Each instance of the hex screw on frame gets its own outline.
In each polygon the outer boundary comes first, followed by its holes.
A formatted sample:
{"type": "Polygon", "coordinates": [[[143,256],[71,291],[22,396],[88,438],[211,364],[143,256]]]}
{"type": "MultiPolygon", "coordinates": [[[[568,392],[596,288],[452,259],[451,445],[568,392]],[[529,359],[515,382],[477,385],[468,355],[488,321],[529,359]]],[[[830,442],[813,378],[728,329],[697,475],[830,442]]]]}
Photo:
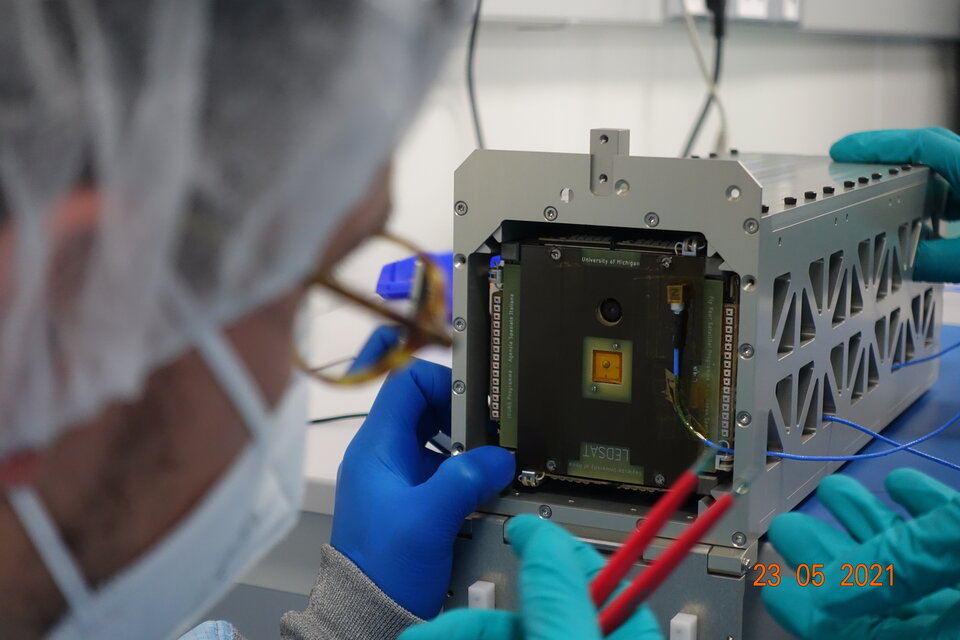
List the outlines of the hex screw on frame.
{"type": "Polygon", "coordinates": [[[543,212],[544,218],[549,221],[555,221],[558,217],[558,212],[556,208],[552,206],[547,206],[543,212]]]}
{"type": "Polygon", "coordinates": [[[550,519],[552,516],[552,508],[548,505],[541,505],[538,509],[538,515],[543,519],[550,519]]]}
{"type": "Polygon", "coordinates": [[[748,343],[743,343],[740,347],[738,351],[741,358],[746,359],[752,358],[755,352],[754,346],[748,343]]]}
{"type": "Polygon", "coordinates": [[[654,481],[657,486],[661,486],[661,487],[665,485],[665,478],[662,473],[657,473],[654,478],[654,481]]]}
{"type": "Polygon", "coordinates": [[[748,234],[755,234],[759,229],[759,225],[758,221],[754,218],[749,218],[744,221],[743,226],[744,231],[748,234]]]}
{"type": "Polygon", "coordinates": [[[660,219],[658,214],[654,212],[648,212],[644,217],[644,221],[646,225],[650,227],[655,227],[659,225],[660,219]]]}
{"type": "Polygon", "coordinates": [[[465,449],[462,443],[454,442],[451,448],[451,455],[458,455],[463,453],[465,449]]]}
{"type": "Polygon", "coordinates": [[[465,383],[460,380],[455,380],[452,386],[453,392],[458,395],[462,395],[465,391],[465,383]]]}
{"type": "Polygon", "coordinates": [[[456,317],[453,322],[453,326],[456,331],[461,332],[465,330],[466,326],[466,321],[461,317],[456,317]]]}
{"type": "Polygon", "coordinates": [[[546,469],[550,472],[555,472],[557,469],[557,465],[558,467],[556,460],[552,459],[548,459],[546,462],[546,469]]]}
{"type": "Polygon", "coordinates": [[[742,411],[737,414],[736,421],[741,426],[748,426],[752,422],[752,418],[751,414],[745,411],[742,411]]]}
{"type": "Polygon", "coordinates": [[[746,535],[740,531],[734,533],[731,537],[733,544],[737,546],[742,546],[746,543],[747,539],[746,535]]]}
{"type": "Polygon", "coordinates": [[[554,247],[550,249],[549,255],[551,259],[555,261],[559,261],[562,255],[562,254],[559,248],[554,247]]]}
{"type": "Polygon", "coordinates": [[[462,216],[467,214],[468,208],[467,204],[463,201],[456,201],[454,208],[456,215],[462,216]]]}
{"type": "Polygon", "coordinates": [[[597,385],[592,385],[590,389],[591,391],[591,392],[595,393],[599,391],[599,389],[597,385]]]}

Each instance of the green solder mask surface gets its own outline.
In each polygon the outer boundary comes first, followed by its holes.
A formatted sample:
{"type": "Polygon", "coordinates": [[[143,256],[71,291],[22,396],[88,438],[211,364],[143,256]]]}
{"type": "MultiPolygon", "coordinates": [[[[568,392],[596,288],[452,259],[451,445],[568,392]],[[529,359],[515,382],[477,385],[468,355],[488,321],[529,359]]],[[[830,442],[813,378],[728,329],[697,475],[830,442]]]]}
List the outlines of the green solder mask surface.
{"type": "Polygon", "coordinates": [[[501,416],[499,436],[500,446],[513,449],[517,448],[517,413],[519,346],[519,321],[520,299],[521,269],[519,265],[504,264],[502,268],[502,315],[501,338],[502,349],[501,358],[501,416]]]}
{"type": "Polygon", "coordinates": [[[558,477],[639,486],[666,486],[697,459],[701,446],[683,427],[664,392],[664,370],[669,371],[673,361],[672,344],[675,323],[665,287],[683,285],[687,302],[684,349],[681,355],[681,370],[691,414],[701,420],[704,394],[692,385],[692,376],[701,363],[703,285],[707,258],[641,250],[599,249],[567,245],[548,245],[535,242],[523,243],[515,265],[524,271],[521,284],[512,272],[504,275],[505,291],[520,291],[515,308],[516,341],[522,341],[522,362],[514,362],[517,383],[509,392],[501,385],[501,410],[505,394],[515,394],[515,423],[502,430],[505,443],[514,444],[519,468],[558,477]],[[597,351],[623,352],[621,382],[600,382],[589,365],[597,351]],[[622,306],[622,318],[612,323],[601,318],[599,305],[610,298],[622,306]],[[620,393],[610,395],[603,392],[621,386],[620,393]]]}
{"type": "Polygon", "coordinates": [[[524,243],[521,262],[502,265],[500,400],[499,445],[516,451],[519,466],[526,470],[545,472],[554,477],[644,486],[669,484],[696,459],[701,446],[682,426],[665,394],[662,380],[672,363],[673,316],[666,295],[666,285],[683,284],[687,293],[686,340],[682,354],[681,377],[685,406],[713,440],[719,430],[724,281],[704,277],[705,259],[637,251],[599,250],[560,246],[561,258],[550,256],[551,247],[524,243]],[[609,397],[600,391],[618,384],[599,384],[591,374],[590,359],[596,350],[630,352],[622,359],[622,392],[609,397]],[[624,320],[615,326],[599,322],[596,305],[607,296],[618,299],[624,306],[624,320]],[[525,361],[520,368],[521,337],[525,361]]]}

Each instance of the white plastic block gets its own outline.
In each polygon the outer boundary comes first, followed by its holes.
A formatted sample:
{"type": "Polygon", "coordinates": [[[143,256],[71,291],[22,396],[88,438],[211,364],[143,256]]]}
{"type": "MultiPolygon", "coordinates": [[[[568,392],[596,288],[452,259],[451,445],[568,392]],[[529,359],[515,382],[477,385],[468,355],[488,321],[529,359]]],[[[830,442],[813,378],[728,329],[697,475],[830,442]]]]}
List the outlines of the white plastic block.
{"type": "Polygon", "coordinates": [[[495,609],[495,584],[491,582],[479,580],[468,587],[468,608],[473,609],[495,609]]]}
{"type": "Polygon", "coordinates": [[[673,617],[670,622],[670,627],[669,640],[697,640],[697,615],[680,612],[673,617]]]}
{"type": "Polygon", "coordinates": [[[761,20],[765,20],[769,18],[770,10],[768,0],[737,0],[736,5],[736,17],[746,19],[761,20]]]}

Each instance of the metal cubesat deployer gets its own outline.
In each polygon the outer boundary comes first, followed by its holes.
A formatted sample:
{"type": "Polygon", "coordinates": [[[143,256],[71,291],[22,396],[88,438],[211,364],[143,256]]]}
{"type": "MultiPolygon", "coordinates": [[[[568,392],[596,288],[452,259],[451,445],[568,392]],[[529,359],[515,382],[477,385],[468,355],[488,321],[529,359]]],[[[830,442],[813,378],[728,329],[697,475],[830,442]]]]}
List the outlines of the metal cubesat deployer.
{"type": "Polygon", "coordinates": [[[736,449],[733,456],[720,456],[701,480],[700,499],[659,534],[671,539],[736,478],[754,478],[750,491],[708,536],[698,552],[701,574],[739,580],[756,559],[757,542],[774,516],[794,507],[841,463],[780,460],[766,455],[768,450],[815,456],[853,454],[869,441],[866,435],[822,418],[833,414],[879,431],[935,382],[938,362],[893,370],[895,365],[938,352],[941,287],[911,280],[920,233],[943,203],[942,191],[926,167],[834,163],[825,157],[730,153],[710,160],[630,157],[627,130],[592,130],[589,154],[476,150],[455,173],[455,209],[453,406],[452,439],[457,450],[498,443],[517,452],[518,482],[470,520],[458,545],[456,583],[492,569],[503,542],[502,523],[513,514],[540,513],[601,546],[620,542],[666,485],[695,460],[702,446],[684,429],[668,397],[673,346],[683,346],[677,389],[707,435],[736,449]]]}

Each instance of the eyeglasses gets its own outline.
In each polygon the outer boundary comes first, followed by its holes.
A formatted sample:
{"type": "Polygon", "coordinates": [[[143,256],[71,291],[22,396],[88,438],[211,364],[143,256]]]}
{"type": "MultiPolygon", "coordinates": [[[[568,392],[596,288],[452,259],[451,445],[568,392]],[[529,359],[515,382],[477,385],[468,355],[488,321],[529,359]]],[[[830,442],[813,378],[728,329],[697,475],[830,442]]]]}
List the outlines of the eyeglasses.
{"type": "Polygon", "coordinates": [[[408,241],[386,233],[379,233],[376,237],[415,255],[415,269],[412,282],[409,311],[403,312],[359,293],[356,288],[342,284],[327,271],[318,271],[308,279],[307,286],[320,286],[392,323],[396,328],[395,334],[385,345],[353,349],[345,347],[353,352],[347,357],[315,366],[297,345],[294,349],[294,362],[299,369],[324,382],[337,385],[354,385],[369,381],[407,363],[418,350],[429,345],[450,346],[452,342],[447,325],[446,278],[441,268],[423,251],[408,241]]]}

